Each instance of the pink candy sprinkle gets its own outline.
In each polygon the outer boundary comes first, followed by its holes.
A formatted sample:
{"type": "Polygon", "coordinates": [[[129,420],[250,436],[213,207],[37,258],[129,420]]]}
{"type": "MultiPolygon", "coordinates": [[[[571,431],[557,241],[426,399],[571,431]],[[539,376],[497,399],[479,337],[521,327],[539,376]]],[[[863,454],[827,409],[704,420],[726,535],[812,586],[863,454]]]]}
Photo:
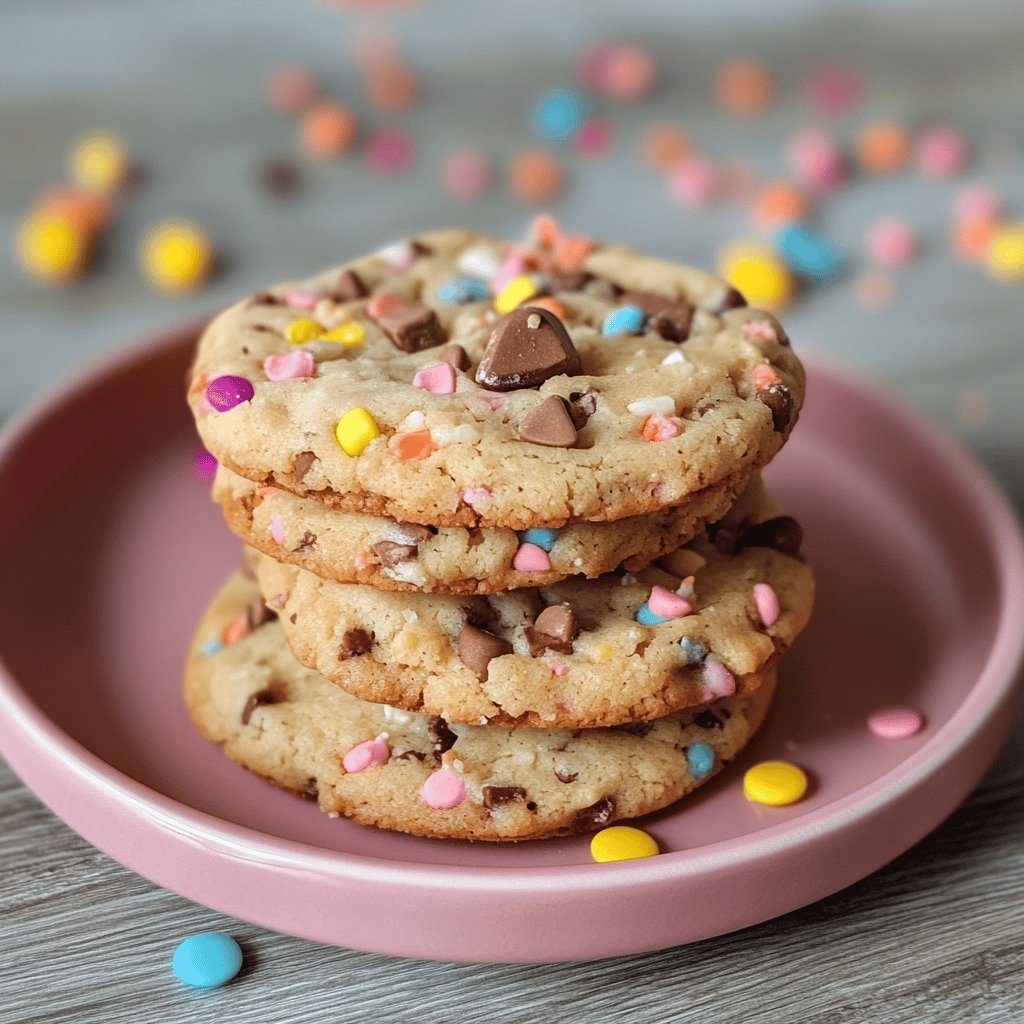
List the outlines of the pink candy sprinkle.
{"type": "Polygon", "coordinates": [[[762,623],[766,627],[770,627],[779,619],[780,609],[778,597],[772,586],[764,582],[755,584],[752,589],[755,605],[762,623]]]}
{"type": "Polygon", "coordinates": [[[284,301],[288,306],[310,310],[314,308],[319,300],[317,296],[307,293],[296,291],[285,292],[284,301]]]}
{"type": "Polygon", "coordinates": [[[410,167],[414,157],[414,147],[409,135],[397,129],[380,129],[372,134],[366,145],[365,158],[370,169],[377,173],[387,175],[396,175],[404,173],[410,167]]]}
{"type": "Polygon", "coordinates": [[[507,400],[507,395],[501,393],[488,391],[481,389],[473,395],[474,399],[478,400],[486,404],[491,411],[495,411],[500,408],[507,400]]]}
{"type": "Polygon", "coordinates": [[[456,389],[456,372],[454,367],[446,362],[417,370],[412,379],[412,386],[426,391],[433,394],[453,394],[456,389]]]}
{"type": "Polygon", "coordinates": [[[475,487],[473,488],[467,488],[461,491],[459,496],[462,501],[472,506],[486,502],[490,498],[491,494],[490,490],[485,487],[475,487]]]}
{"type": "Polygon", "coordinates": [[[511,252],[504,260],[489,284],[493,294],[498,295],[507,284],[515,278],[523,274],[526,268],[523,254],[519,252],[511,252]]]}
{"type": "Polygon", "coordinates": [[[950,178],[961,172],[966,164],[968,152],[966,140],[961,132],[951,126],[943,125],[928,129],[918,141],[915,159],[916,166],[920,174],[930,179],[941,180],[950,178]]]}
{"type": "Polygon", "coordinates": [[[653,414],[647,418],[642,429],[642,435],[645,440],[661,442],[677,436],[682,432],[682,423],[679,418],[660,414],[653,414]]]}
{"type": "Polygon", "coordinates": [[[702,694],[702,700],[706,701],[733,694],[736,689],[735,679],[721,661],[714,654],[710,654],[704,659],[702,672],[705,688],[702,694]]]}
{"type": "Polygon", "coordinates": [[[655,63],[650,52],[638,46],[627,44],[613,44],[606,53],[600,72],[599,89],[612,98],[622,101],[632,102],[638,100],[648,93],[653,86],[656,72],[655,63]]]}
{"type": "Polygon", "coordinates": [[[692,611],[692,605],[682,597],[660,586],[654,586],[647,601],[647,606],[652,613],[662,618],[670,619],[679,618],[689,615],[692,611]]]}
{"type": "Polygon", "coordinates": [[[773,343],[778,341],[778,335],[776,329],[773,324],[768,321],[748,321],[742,325],[742,333],[747,340],[758,342],[766,342],[773,343]]]}
{"type": "Polygon", "coordinates": [[[551,665],[551,672],[554,677],[563,677],[568,671],[568,665],[561,663],[551,665]]]}
{"type": "Polygon", "coordinates": [[[777,372],[769,364],[765,363],[756,365],[751,372],[751,380],[754,387],[759,391],[766,389],[780,382],[780,378],[777,372]]]}
{"type": "Polygon", "coordinates": [[[819,113],[829,116],[835,116],[847,113],[855,107],[863,95],[863,83],[859,76],[849,69],[838,65],[831,65],[819,69],[812,74],[807,84],[808,98],[819,113]]]}
{"type": "Polygon", "coordinates": [[[868,255],[874,262],[882,266],[891,267],[905,266],[912,262],[916,255],[918,242],[916,234],[906,222],[897,218],[886,218],[875,223],[869,228],[865,240],[865,248],[868,255]]]}
{"type": "Polygon", "coordinates": [[[217,459],[208,451],[204,448],[199,448],[194,451],[191,459],[193,471],[198,477],[205,480],[212,479],[216,472],[218,464],[217,459]]]}
{"type": "Polygon", "coordinates": [[[205,391],[205,400],[214,411],[225,412],[252,400],[254,396],[254,389],[252,383],[246,378],[234,375],[223,375],[210,380],[205,391]]]}
{"type": "Polygon", "coordinates": [[[368,768],[386,763],[390,756],[390,749],[387,743],[382,739],[383,734],[376,738],[359,743],[348,751],[344,756],[342,762],[345,771],[349,773],[358,773],[368,768]]]}
{"type": "Polygon", "coordinates": [[[681,205],[692,208],[707,205],[715,196],[717,188],[717,174],[711,162],[699,155],[684,160],[671,171],[668,177],[669,191],[672,198],[681,205]]]}
{"type": "Polygon", "coordinates": [[[787,158],[793,172],[801,183],[809,189],[819,193],[831,190],[839,186],[844,178],[844,160],[835,142],[829,134],[819,130],[811,129],[799,132],[791,137],[787,146],[787,158]]]}
{"type": "Polygon", "coordinates": [[[608,121],[603,118],[595,117],[585,120],[571,139],[571,149],[578,155],[585,158],[597,158],[606,154],[611,147],[611,129],[608,121]]]}
{"type": "Polygon", "coordinates": [[[285,353],[268,355],[265,359],[263,365],[264,373],[269,380],[274,381],[294,380],[311,377],[315,369],[315,361],[312,353],[304,350],[296,350],[285,353]]]}
{"type": "Polygon", "coordinates": [[[917,711],[908,707],[898,706],[886,706],[876,710],[869,715],[867,722],[870,731],[875,735],[884,739],[904,739],[916,734],[923,726],[923,716],[917,711]]]}
{"type": "Polygon", "coordinates": [[[401,308],[404,304],[402,299],[393,293],[385,291],[371,297],[367,304],[367,314],[370,318],[375,319],[393,312],[401,308]]]}
{"type": "Polygon", "coordinates": [[[517,571],[526,573],[547,571],[551,569],[551,563],[547,553],[540,546],[530,543],[522,543],[513,558],[513,566],[517,571]]]}
{"type": "Polygon", "coordinates": [[[479,198],[486,190],[490,181],[490,167],[485,157],[477,150],[470,148],[451,151],[443,160],[441,172],[442,183],[446,192],[453,198],[466,201],[479,198]]]}
{"type": "Polygon", "coordinates": [[[270,531],[271,536],[274,541],[279,544],[284,544],[284,521],[282,515],[274,515],[271,520],[270,531]]]}
{"type": "Polygon", "coordinates": [[[455,772],[444,766],[430,775],[420,788],[419,793],[420,799],[428,806],[434,809],[451,809],[462,803],[466,794],[465,786],[461,778],[455,772]]]}

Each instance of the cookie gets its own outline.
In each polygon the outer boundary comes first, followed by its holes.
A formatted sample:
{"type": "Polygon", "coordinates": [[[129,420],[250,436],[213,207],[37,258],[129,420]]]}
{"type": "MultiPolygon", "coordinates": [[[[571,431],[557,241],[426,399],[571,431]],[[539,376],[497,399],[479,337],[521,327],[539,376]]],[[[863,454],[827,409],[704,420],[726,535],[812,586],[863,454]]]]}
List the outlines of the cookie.
{"type": "Polygon", "coordinates": [[[198,629],[185,672],[185,700],[193,721],[206,738],[221,745],[229,758],[281,787],[317,799],[321,810],[369,825],[430,837],[497,841],[533,839],[586,832],[663,808],[692,791],[734,759],[763,721],[774,689],[775,669],[768,669],[752,697],[726,697],[709,705],[634,728],[578,731],[487,728],[459,725],[358,700],[297,663],[288,650],[278,621],[267,621],[240,628],[256,594],[254,584],[239,574],[232,578],[210,606],[198,629]],[[220,645],[225,632],[235,642],[220,645]]]}
{"type": "Polygon", "coordinates": [[[259,555],[256,560],[257,581],[268,604],[281,614],[283,630],[297,659],[360,698],[465,723],[519,724],[542,728],[592,728],[654,719],[720,696],[749,693],[757,674],[772,664],[807,624],[813,601],[813,574],[794,554],[800,542],[799,526],[786,516],[756,516],[741,506],[703,535],[645,570],[484,596],[397,593],[325,580],[301,568],[259,555]]]}
{"type": "Polygon", "coordinates": [[[767,313],[745,307],[742,298],[715,277],[618,247],[558,236],[523,247],[458,230],[424,235],[305,281],[276,287],[230,307],[210,324],[199,342],[188,397],[204,443],[220,462],[244,478],[318,499],[332,508],[435,526],[496,527],[511,530],[648,515],[740,486],[779,451],[796,421],[804,394],[804,372],[778,322],[767,313]]]}
{"type": "Polygon", "coordinates": [[[314,499],[300,497],[276,487],[265,487],[220,467],[214,480],[213,495],[222,508],[227,525],[245,543],[278,560],[302,567],[321,577],[346,583],[359,583],[382,590],[480,594],[551,584],[572,576],[594,577],[621,567],[635,571],[687,541],[708,521],[720,519],[736,500],[732,490],[711,491],[696,496],[685,506],[607,523],[571,523],[561,527],[517,531],[491,527],[432,527],[333,509],[314,499]]]}

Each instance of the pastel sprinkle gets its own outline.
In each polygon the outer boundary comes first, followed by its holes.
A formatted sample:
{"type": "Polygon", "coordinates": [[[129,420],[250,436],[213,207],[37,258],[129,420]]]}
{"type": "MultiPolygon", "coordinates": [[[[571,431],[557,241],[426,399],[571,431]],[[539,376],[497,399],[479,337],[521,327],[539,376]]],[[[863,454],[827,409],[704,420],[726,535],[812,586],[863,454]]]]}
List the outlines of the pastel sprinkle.
{"type": "Polygon", "coordinates": [[[692,607],[689,602],[682,597],[660,586],[653,586],[646,605],[653,614],[660,617],[664,620],[679,618],[689,615],[692,611],[692,607]]]}
{"type": "Polygon", "coordinates": [[[867,719],[868,728],[876,736],[883,739],[894,740],[907,738],[919,732],[923,726],[923,716],[916,710],[903,706],[885,706],[872,712],[867,719]]]}
{"type": "Polygon", "coordinates": [[[522,274],[511,279],[501,290],[495,299],[494,305],[496,312],[502,315],[510,312],[537,293],[536,283],[529,277],[522,274]]]}
{"type": "Polygon", "coordinates": [[[218,465],[218,461],[209,451],[204,448],[198,448],[193,452],[191,460],[192,468],[195,475],[205,480],[212,479],[216,472],[218,465]]]}
{"type": "Polygon", "coordinates": [[[590,110],[590,99],[585,93],[572,89],[552,89],[540,95],[531,108],[529,119],[531,130],[546,141],[565,142],[578,130],[585,120],[590,110]]]}
{"type": "Polygon", "coordinates": [[[754,766],[745,773],[743,780],[743,794],[749,801],[772,806],[785,806],[799,801],[806,793],[808,786],[808,779],[804,771],[797,766],[783,761],[765,761],[754,766]]]}
{"type": "Polygon", "coordinates": [[[284,520],[282,515],[274,515],[271,520],[269,531],[274,541],[280,545],[284,543],[284,520]]]}
{"type": "Polygon", "coordinates": [[[554,677],[563,677],[568,671],[568,665],[561,663],[556,663],[551,666],[551,672],[554,677]]]}
{"type": "Polygon", "coordinates": [[[658,396],[650,396],[635,400],[627,405],[627,411],[634,415],[643,416],[670,415],[675,413],[675,399],[667,394],[658,396]]]}
{"type": "Polygon", "coordinates": [[[612,142],[612,134],[609,122],[605,118],[593,117],[583,122],[572,138],[571,145],[573,152],[579,156],[588,159],[596,159],[606,154],[610,149],[612,142]]]}
{"type": "Polygon", "coordinates": [[[703,680],[705,688],[702,694],[702,699],[709,700],[735,693],[736,687],[735,679],[722,662],[714,654],[708,654],[703,661],[703,680]]]}
{"type": "Polygon", "coordinates": [[[845,173],[843,157],[833,138],[828,133],[815,129],[799,131],[791,137],[787,145],[787,158],[794,174],[801,183],[811,190],[818,193],[829,191],[841,184],[845,173]]]}
{"type": "Polygon", "coordinates": [[[368,316],[372,319],[378,319],[401,308],[404,304],[402,299],[394,293],[385,291],[372,296],[368,301],[366,309],[368,316]]]}
{"type": "Polygon", "coordinates": [[[473,506],[484,503],[491,497],[491,493],[489,489],[485,487],[464,488],[460,493],[460,499],[467,504],[473,506]]]}
{"type": "Polygon", "coordinates": [[[215,640],[207,642],[200,647],[200,654],[204,657],[208,657],[216,653],[223,648],[221,641],[215,640]]]}
{"type": "Polygon", "coordinates": [[[898,218],[886,218],[875,222],[870,226],[865,238],[865,250],[872,261],[881,266],[890,267],[901,267],[910,264],[917,254],[918,242],[916,234],[906,221],[898,218]]]}
{"type": "Polygon", "coordinates": [[[544,551],[550,553],[561,531],[555,528],[532,528],[520,533],[520,539],[524,542],[539,547],[544,551]]]}
{"type": "Polygon", "coordinates": [[[966,164],[968,152],[966,139],[960,131],[948,125],[942,125],[927,129],[918,140],[915,155],[915,164],[918,171],[922,176],[935,180],[943,180],[953,177],[961,172],[966,164]]]}
{"type": "Polygon", "coordinates": [[[287,291],[284,296],[284,300],[286,304],[293,307],[311,310],[314,308],[319,300],[318,297],[309,293],[294,291],[287,291]]]}
{"type": "Polygon", "coordinates": [[[177,945],[172,955],[171,965],[173,973],[181,982],[195,988],[212,989],[225,984],[237,974],[242,964],[242,952],[237,942],[224,932],[210,931],[187,937],[177,945]]]}
{"type": "Polygon", "coordinates": [[[507,402],[507,395],[497,392],[492,392],[481,389],[473,394],[474,400],[483,402],[491,411],[495,411],[507,402]]]}
{"type": "Polygon", "coordinates": [[[456,370],[450,363],[441,363],[435,365],[422,368],[416,371],[412,380],[412,386],[433,394],[453,394],[456,389],[456,370]]]}
{"type": "Polygon", "coordinates": [[[224,375],[215,378],[208,383],[205,393],[206,400],[212,408],[218,412],[226,412],[241,404],[251,401],[255,394],[253,384],[244,377],[232,375],[224,375]]]}
{"type": "Polygon", "coordinates": [[[783,228],[776,237],[776,246],[787,266],[796,273],[815,281],[828,281],[840,275],[846,267],[846,258],[842,251],[828,239],[803,225],[793,224],[783,228]]]}
{"type": "Polygon", "coordinates": [[[341,343],[346,348],[362,344],[365,339],[365,329],[362,324],[355,321],[349,321],[322,333],[317,340],[341,343]]]}
{"type": "Polygon", "coordinates": [[[415,147],[409,135],[403,131],[395,128],[383,128],[374,132],[367,141],[364,154],[367,165],[373,172],[384,175],[400,175],[409,169],[415,156],[415,147]]]}
{"type": "Polygon", "coordinates": [[[691,665],[695,665],[700,663],[707,657],[709,650],[705,644],[693,640],[688,636],[682,636],[679,641],[680,652],[684,664],[691,665]]]}
{"type": "Polygon", "coordinates": [[[635,620],[640,624],[648,626],[653,626],[662,624],[668,620],[668,618],[660,616],[653,612],[647,603],[643,603],[635,615],[635,620]]]}
{"type": "Polygon", "coordinates": [[[655,856],[660,852],[656,841],[648,833],[630,826],[615,825],[601,830],[592,837],[590,845],[590,854],[596,863],[606,863],[645,858],[655,856]]]}
{"type": "Polygon", "coordinates": [[[671,170],[667,179],[670,197],[676,202],[687,208],[696,208],[704,206],[711,202],[716,196],[719,186],[718,174],[709,160],[700,156],[689,156],[671,170]]]}
{"type": "Polygon", "coordinates": [[[752,592],[757,611],[762,623],[766,627],[771,627],[778,619],[780,612],[780,604],[775,590],[767,583],[761,582],[753,585],[752,592]]]}
{"type": "Polygon", "coordinates": [[[441,170],[441,178],[444,189],[453,198],[464,201],[477,199],[486,191],[490,178],[490,167],[488,161],[480,151],[468,147],[449,152],[444,158],[441,170]]]}
{"type": "Polygon", "coordinates": [[[664,441],[679,435],[682,431],[682,421],[675,417],[670,417],[662,415],[652,415],[646,420],[642,429],[642,435],[645,440],[654,441],[664,441]]]}
{"type": "Polygon", "coordinates": [[[428,429],[397,435],[391,439],[390,446],[396,457],[401,461],[411,461],[425,458],[429,456],[433,450],[433,441],[431,433],[428,429]]]}
{"type": "Polygon", "coordinates": [[[453,771],[446,767],[442,767],[430,775],[420,788],[419,793],[420,798],[429,808],[441,810],[451,809],[462,803],[465,798],[466,792],[465,786],[461,778],[453,771]]]}
{"type": "Polygon", "coordinates": [[[513,558],[513,567],[520,572],[543,572],[551,569],[551,562],[545,550],[539,546],[531,543],[522,543],[513,558]]]}
{"type": "Polygon", "coordinates": [[[350,410],[341,417],[336,424],[334,433],[338,444],[346,454],[352,457],[360,455],[375,437],[379,436],[379,430],[371,415],[365,408],[357,407],[350,410]]]}
{"type": "Polygon", "coordinates": [[[460,276],[445,282],[438,287],[436,293],[439,301],[452,305],[457,305],[475,301],[482,301],[490,298],[490,293],[486,283],[478,278],[467,276],[460,276]]]}
{"type": "Polygon", "coordinates": [[[222,632],[222,641],[225,646],[229,646],[237,642],[245,636],[249,631],[248,619],[244,613],[235,617],[226,624],[222,632]]]}
{"type": "Polygon", "coordinates": [[[390,748],[385,741],[386,733],[358,744],[345,753],[342,760],[343,767],[346,772],[352,774],[360,772],[368,768],[382,765],[386,763],[390,756],[390,748]]]}
{"type": "Polygon", "coordinates": [[[285,331],[286,340],[290,343],[296,345],[303,344],[316,340],[323,332],[323,327],[317,321],[307,318],[299,318],[288,325],[285,331]]]}
{"type": "Polygon", "coordinates": [[[315,369],[315,361],[312,353],[302,350],[292,352],[272,354],[264,358],[263,369],[268,380],[275,381],[295,380],[311,377],[315,369]]]}
{"type": "Polygon", "coordinates": [[[484,244],[478,244],[469,247],[462,251],[457,260],[457,268],[464,273],[485,279],[489,279],[495,276],[502,263],[500,253],[492,246],[484,244]]]}
{"type": "Polygon", "coordinates": [[[696,781],[701,781],[708,777],[714,768],[716,757],[714,749],[707,742],[698,742],[687,747],[685,753],[688,773],[696,781]]]}
{"type": "Polygon", "coordinates": [[[638,334],[642,331],[646,317],[645,313],[639,306],[631,305],[625,305],[617,308],[608,313],[604,320],[602,327],[602,336],[610,336],[624,334],[638,334]]]}
{"type": "Polygon", "coordinates": [[[766,320],[762,321],[749,321],[743,324],[741,329],[743,334],[746,339],[751,341],[772,343],[778,341],[778,334],[773,324],[766,320]]]}

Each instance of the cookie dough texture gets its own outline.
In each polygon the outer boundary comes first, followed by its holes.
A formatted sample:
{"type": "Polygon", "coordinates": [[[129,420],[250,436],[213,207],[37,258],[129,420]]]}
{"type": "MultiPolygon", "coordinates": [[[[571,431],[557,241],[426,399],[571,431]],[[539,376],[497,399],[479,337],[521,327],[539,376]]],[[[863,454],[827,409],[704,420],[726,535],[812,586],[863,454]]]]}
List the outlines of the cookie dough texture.
{"type": "Polygon", "coordinates": [[[185,672],[185,700],[193,721],[206,738],[221,745],[230,759],[281,787],[316,798],[322,810],[364,824],[428,837],[499,841],[534,839],[591,831],[616,820],[636,817],[667,806],[702,784],[687,771],[686,749],[694,743],[707,743],[714,752],[714,775],[740,752],[763,721],[774,690],[775,667],[767,669],[749,697],[731,697],[639,727],[577,731],[447,725],[423,716],[360,701],[297,663],[288,650],[278,621],[270,621],[211,655],[202,654],[203,645],[220,637],[225,625],[248,607],[256,594],[254,583],[237,573],[214,600],[199,626],[185,672]],[[440,765],[437,737],[445,734],[460,767],[467,799],[450,810],[431,809],[418,798],[419,788],[440,765]],[[351,747],[386,732],[391,755],[385,764],[346,774],[341,761],[351,747]]]}
{"type": "Polygon", "coordinates": [[[305,281],[278,286],[229,308],[211,323],[199,343],[188,396],[203,441],[222,464],[243,477],[316,499],[337,509],[438,526],[486,526],[513,530],[652,514],[713,492],[736,491],[780,450],[796,420],[804,395],[804,373],[783,332],[769,314],[751,308],[723,308],[727,288],[718,278],[616,246],[597,247],[583,264],[593,278],[579,291],[563,290],[560,280],[537,273],[565,309],[564,323],[583,363],[580,376],[554,375],[538,387],[509,391],[500,401],[489,399],[473,378],[494,326],[491,301],[449,304],[438,299],[438,288],[464,272],[467,252],[490,251],[499,262],[507,250],[503,242],[462,231],[444,231],[418,237],[415,259],[401,270],[379,253],[305,281]],[[439,363],[439,348],[402,352],[367,313],[367,302],[383,290],[434,309],[447,339],[462,346],[469,358],[469,368],[457,371],[454,394],[435,394],[410,386],[415,371],[439,363]],[[622,291],[642,290],[688,301],[695,308],[688,338],[679,344],[655,332],[602,336],[606,314],[623,303],[622,291]],[[519,426],[531,411],[552,395],[564,397],[581,420],[577,446],[559,449],[519,439],[519,426]],[[292,321],[313,315],[326,329],[355,319],[365,330],[365,341],[352,347],[324,340],[293,346],[284,337],[292,321]],[[359,455],[347,456],[333,436],[338,419],[357,406],[368,410],[380,432],[359,455]],[[202,400],[207,382],[225,374],[251,380],[255,396],[224,413],[211,411],[202,400]],[[262,369],[265,357],[298,350],[308,350],[316,360],[315,376],[300,380],[268,381],[262,369]],[[342,302],[326,298],[311,311],[286,304],[285,297],[297,290],[315,296],[335,295],[343,269],[354,270],[371,294],[342,302]],[[666,402],[683,427],[678,435],[656,442],[641,434],[650,409],[664,409],[666,402]],[[394,454],[395,436],[430,431],[432,449],[426,457],[403,462],[394,454]],[[771,406],[761,399],[752,381],[767,369],[777,382],[771,406]],[[748,321],[771,325],[768,331],[743,331],[748,321]]]}

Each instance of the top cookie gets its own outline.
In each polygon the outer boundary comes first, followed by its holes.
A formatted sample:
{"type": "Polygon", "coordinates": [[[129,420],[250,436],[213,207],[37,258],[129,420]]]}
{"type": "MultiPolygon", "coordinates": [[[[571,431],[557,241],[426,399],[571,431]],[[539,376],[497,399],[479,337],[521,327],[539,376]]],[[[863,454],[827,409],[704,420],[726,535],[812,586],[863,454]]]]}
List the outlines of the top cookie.
{"type": "Polygon", "coordinates": [[[607,521],[686,504],[691,495],[712,488],[737,487],[777,453],[796,421],[804,391],[804,374],[781,327],[769,314],[745,307],[742,298],[717,278],[617,246],[598,246],[549,231],[521,246],[461,231],[429,233],[298,284],[281,285],[237,304],[213,320],[200,341],[188,395],[204,443],[222,463],[246,478],[314,497],[336,508],[437,526],[558,527],[570,521],[607,521]]]}

